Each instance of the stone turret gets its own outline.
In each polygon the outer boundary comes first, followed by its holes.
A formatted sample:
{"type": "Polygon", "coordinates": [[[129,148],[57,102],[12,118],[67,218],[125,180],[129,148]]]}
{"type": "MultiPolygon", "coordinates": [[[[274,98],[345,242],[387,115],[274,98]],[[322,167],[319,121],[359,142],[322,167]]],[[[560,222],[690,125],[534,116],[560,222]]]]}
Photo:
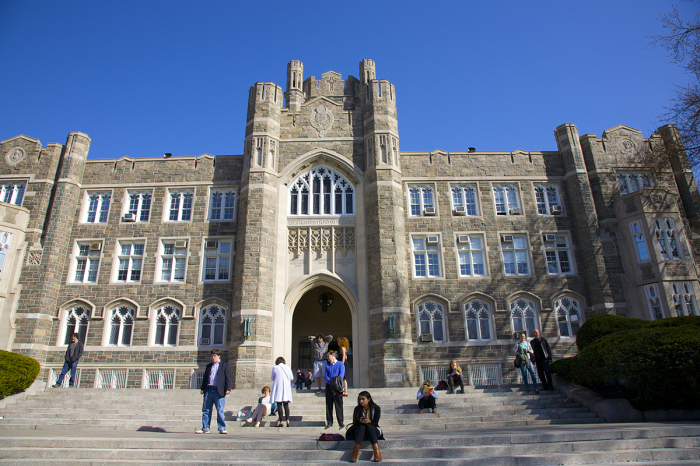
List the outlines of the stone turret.
{"type": "Polygon", "coordinates": [[[302,89],[303,83],[303,63],[298,60],[291,60],[287,66],[287,90],[285,94],[286,103],[286,107],[291,110],[297,112],[300,110],[301,105],[304,101],[304,94],[302,89]]]}

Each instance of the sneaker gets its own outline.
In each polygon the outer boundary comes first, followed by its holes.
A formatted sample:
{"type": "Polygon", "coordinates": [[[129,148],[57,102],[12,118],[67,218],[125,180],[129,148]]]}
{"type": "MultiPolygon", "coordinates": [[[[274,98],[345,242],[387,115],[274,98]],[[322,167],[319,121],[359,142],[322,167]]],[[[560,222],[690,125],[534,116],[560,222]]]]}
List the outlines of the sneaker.
{"type": "Polygon", "coordinates": [[[226,429],[221,429],[220,431],[219,429],[219,434],[226,434],[228,433],[226,429]]]}
{"type": "Polygon", "coordinates": [[[194,432],[197,434],[209,434],[210,432],[210,430],[208,429],[201,428],[197,430],[194,432]]]}

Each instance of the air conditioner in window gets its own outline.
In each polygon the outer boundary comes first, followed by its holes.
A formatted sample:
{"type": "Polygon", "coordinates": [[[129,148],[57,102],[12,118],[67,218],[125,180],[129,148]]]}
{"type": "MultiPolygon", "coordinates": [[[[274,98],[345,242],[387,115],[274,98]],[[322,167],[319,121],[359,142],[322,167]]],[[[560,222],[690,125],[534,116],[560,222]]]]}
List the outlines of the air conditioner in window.
{"type": "Polygon", "coordinates": [[[519,208],[513,208],[509,209],[509,215],[521,215],[521,209],[519,208]]]}
{"type": "Polygon", "coordinates": [[[91,243],[89,249],[92,251],[100,251],[102,246],[102,243],[100,242],[94,242],[96,243],[91,243]]]}
{"type": "Polygon", "coordinates": [[[439,237],[437,236],[427,236],[426,242],[428,243],[426,244],[438,244],[439,240],[439,237]]]}
{"type": "Polygon", "coordinates": [[[550,209],[552,215],[560,215],[562,212],[562,207],[558,205],[552,205],[550,209]]]}
{"type": "Polygon", "coordinates": [[[423,213],[424,211],[424,215],[429,216],[434,216],[436,213],[436,211],[434,207],[425,207],[423,213]]]}
{"type": "Polygon", "coordinates": [[[554,242],[556,238],[554,234],[545,234],[544,237],[544,241],[547,242],[554,242]]]}
{"type": "Polygon", "coordinates": [[[218,247],[218,241],[216,240],[207,240],[205,244],[205,248],[208,249],[217,249],[218,247]]]}
{"type": "Polygon", "coordinates": [[[186,248],[187,246],[187,241],[185,240],[177,240],[179,241],[175,241],[175,248],[186,248]]]}
{"type": "Polygon", "coordinates": [[[132,213],[127,213],[122,217],[122,221],[125,222],[135,222],[136,220],[136,216],[132,213]]]}
{"type": "Polygon", "coordinates": [[[433,337],[432,334],[424,334],[420,336],[421,343],[422,342],[431,342],[433,341],[433,337]]]}
{"type": "Polygon", "coordinates": [[[461,235],[456,239],[458,239],[458,243],[462,244],[469,243],[470,241],[469,236],[465,235],[461,235]]]}
{"type": "Polygon", "coordinates": [[[466,214],[466,208],[463,206],[455,206],[454,211],[454,215],[459,216],[465,216],[466,214]]]}
{"type": "Polygon", "coordinates": [[[512,243],[513,241],[513,235],[502,235],[501,237],[501,241],[504,243],[512,243]]]}
{"type": "Polygon", "coordinates": [[[210,345],[210,338],[201,338],[201,342],[199,343],[203,346],[207,346],[210,345]]]}

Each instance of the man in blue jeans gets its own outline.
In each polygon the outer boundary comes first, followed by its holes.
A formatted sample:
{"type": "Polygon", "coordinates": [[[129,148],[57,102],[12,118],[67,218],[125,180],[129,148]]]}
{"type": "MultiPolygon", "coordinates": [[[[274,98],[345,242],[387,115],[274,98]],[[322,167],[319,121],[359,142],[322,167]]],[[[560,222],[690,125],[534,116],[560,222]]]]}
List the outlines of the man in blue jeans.
{"type": "Polygon", "coordinates": [[[211,362],[206,367],[201,386],[200,393],[204,396],[202,412],[202,428],[195,431],[198,434],[205,434],[210,433],[210,428],[213,405],[216,404],[218,430],[220,434],[227,434],[224,416],[225,396],[231,393],[231,377],[229,365],[225,362],[221,361],[220,357],[221,353],[220,349],[213,349],[211,352],[211,362]]]}
{"type": "Polygon", "coordinates": [[[79,334],[75,332],[72,336],[72,343],[69,344],[64,357],[65,361],[60,375],[57,381],[52,387],[55,388],[60,388],[66,374],[70,370],[71,373],[68,386],[73,387],[76,381],[75,379],[78,361],[83,353],[83,345],[79,340],[79,334]]]}

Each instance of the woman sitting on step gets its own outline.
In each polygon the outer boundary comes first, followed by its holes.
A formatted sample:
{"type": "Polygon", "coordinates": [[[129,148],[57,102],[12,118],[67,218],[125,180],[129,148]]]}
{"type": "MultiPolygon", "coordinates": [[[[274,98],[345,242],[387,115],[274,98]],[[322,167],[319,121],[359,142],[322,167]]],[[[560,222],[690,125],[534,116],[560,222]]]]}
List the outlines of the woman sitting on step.
{"type": "Polygon", "coordinates": [[[458,364],[456,360],[452,360],[449,365],[447,373],[447,379],[448,389],[447,394],[454,394],[455,384],[456,382],[460,387],[459,393],[464,393],[464,384],[462,374],[462,370],[458,364]]]}
{"type": "Polygon", "coordinates": [[[246,420],[246,423],[251,423],[256,422],[254,427],[258,428],[263,417],[270,414],[272,408],[272,404],[270,400],[270,391],[271,391],[269,386],[264,386],[261,391],[263,396],[259,398],[258,404],[252,414],[252,417],[246,420]]]}
{"type": "Polygon", "coordinates": [[[420,409],[419,414],[423,413],[424,409],[431,409],[432,413],[436,413],[436,401],[435,401],[438,397],[435,391],[433,386],[431,384],[430,380],[425,380],[422,385],[418,390],[417,395],[418,405],[420,409]]]}
{"type": "Polygon", "coordinates": [[[379,406],[374,403],[368,391],[361,391],[358,396],[358,405],[355,407],[353,415],[353,423],[348,429],[346,433],[346,439],[355,441],[350,461],[353,463],[357,461],[360,447],[362,441],[370,441],[373,449],[374,456],[372,461],[379,462],[382,460],[381,453],[378,446],[378,440],[384,440],[381,428],[378,425],[381,414],[381,410],[379,406]]]}

